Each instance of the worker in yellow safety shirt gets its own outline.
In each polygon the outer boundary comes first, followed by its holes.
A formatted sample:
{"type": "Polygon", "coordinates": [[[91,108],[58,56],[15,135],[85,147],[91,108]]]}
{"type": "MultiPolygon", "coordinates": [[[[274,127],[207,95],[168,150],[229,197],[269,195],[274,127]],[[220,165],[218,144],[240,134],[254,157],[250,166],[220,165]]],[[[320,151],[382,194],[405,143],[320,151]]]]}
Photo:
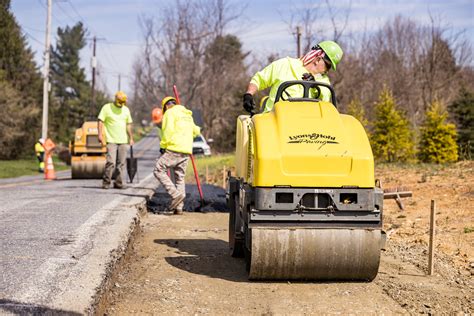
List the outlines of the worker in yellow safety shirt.
{"type": "Polygon", "coordinates": [[[44,138],[40,138],[36,143],[35,146],[35,150],[36,156],[38,160],[39,164],[39,172],[42,173],[44,172],[45,165],[44,160],[45,150],[43,145],[44,143],[44,138]]]}
{"type": "MultiPolygon", "coordinates": [[[[324,83],[331,84],[326,72],[331,69],[335,71],[337,64],[341,61],[343,54],[341,47],[336,43],[332,41],[323,41],[313,47],[309,52],[300,58],[296,58],[286,57],[275,61],[253,76],[243,97],[243,105],[245,110],[251,113],[256,113],[257,109],[253,97],[257,91],[271,87],[268,99],[265,104],[264,112],[272,111],[277,91],[281,83],[294,80],[313,80],[324,83]]],[[[295,98],[303,96],[303,87],[294,85],[285,90],[290,96],[295,98]]],[[[331,98],[330,90],[324,87],[320,87],[321,91],[321,95],[316,97],[322,100],[330,102],[331,98]]],[[[316,89],[312,89],[310,97],[315,97],[316,89]]]]}
{"type": "Polygon", "coordinates": [[[179,215],[183,213],[183,209],[185,196],[185,174],[190,154],[192,153],[193,139],[200,134],[200,128],[195,125],[192,115],[192,111],[188,110],[182,105],[177,104],[176,98],[171,97],[165,97],[162,101],[162,105],[164,112],[162,123],[162,135],[160,145],[160,150],[161,156],[157,159],[153,173],[154,175],[163,186],[172,199],[167,211],[179,215]],[[174,185],[167,173],[167,169],[173,169],[175,180],[174,185]]]}
{"type": "Polygon", "coordinates": [[[114,188],[121,189],[125,188],[123,181],[124,168],[126,161],[126,157],[129,146],[134,144],[132,128],[132,118],[129,108],[126,106],[127,96],[123,91],[118,91],[115,95],[115,101],[104,105],[101,110],[98,117],[98,137],[100,143],[104,144],[103,133],[104,126],[107,143],[106,145],[107,149],[106,162],[103,178],[102,189],[109,189],[115,168],[117,171],[114,184],[114,188]]]}

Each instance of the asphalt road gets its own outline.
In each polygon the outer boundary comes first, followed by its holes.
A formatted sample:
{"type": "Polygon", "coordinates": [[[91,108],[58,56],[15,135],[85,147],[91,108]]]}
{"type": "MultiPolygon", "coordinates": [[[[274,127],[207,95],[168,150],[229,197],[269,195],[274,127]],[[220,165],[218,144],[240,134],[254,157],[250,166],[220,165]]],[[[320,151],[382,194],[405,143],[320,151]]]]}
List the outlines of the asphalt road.
{"type": "Polygon", "coordinates": [[[2,275],[0,285],[0,313],[67,311],[73,313],[83,313],[85,308],[93,301],[97,288],[101,283],[117,249],[125,245],[138,214],[138,207],[144,205],[145,198],[152,195],[158,183],[151,174],[155,159],[159,156],[159,143],[155,133],[147,136],[134,146],[135,157],[139,158],[138,165],[140,183],[128,184],[128,188],[123,190],[113,189],[105,190],[101,189],[101,180],[71,180],[69,171],[57,172],[58,180],[45,182],[40,175],[0,180],[0,228],[1,250],[0,269],[2,275]]]}

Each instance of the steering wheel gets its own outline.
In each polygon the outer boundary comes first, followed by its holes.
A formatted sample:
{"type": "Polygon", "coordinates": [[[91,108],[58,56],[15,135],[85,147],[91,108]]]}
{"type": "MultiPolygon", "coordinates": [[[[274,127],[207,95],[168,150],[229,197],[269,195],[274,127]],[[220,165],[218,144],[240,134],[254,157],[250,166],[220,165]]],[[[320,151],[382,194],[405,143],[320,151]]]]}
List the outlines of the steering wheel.
{"type": "Polygon", "coordinates": [[[295,80],[293,81],[287,81],[282,83],[279,87],[276,94],[275,103],[281,100],[285,101],[296,102],[306,101],[317,102],[321,100],[317,99],[321,96],[321,86],[329,89],[331,93],[331,103],[337,108],[335,92],[332,86],[326,83],[314,81],[300,80],[295,80]],[[303,91],[303,97],[294,98],[290,96],[286,89],[290,87],[295,85],[302,86],[304,90],[303,91]],[[309,93],[310,89],[316,89],[316,98],[309,97],[309,93]],[[286,96],[282,95],[286,93],[286,96]]]}

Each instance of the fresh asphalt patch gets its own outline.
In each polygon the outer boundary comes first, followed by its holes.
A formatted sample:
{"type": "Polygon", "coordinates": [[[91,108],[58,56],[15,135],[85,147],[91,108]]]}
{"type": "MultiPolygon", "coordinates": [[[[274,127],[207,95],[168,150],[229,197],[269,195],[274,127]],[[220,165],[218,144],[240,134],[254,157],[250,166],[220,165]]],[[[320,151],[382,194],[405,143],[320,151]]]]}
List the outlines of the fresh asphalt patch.
{"type": "MultiPolygon", "coordinates": [[[[228,212],[228,208],[226,202],[225,189],[218,186],[206,184],[202,185],[203,196],[204,200],[204,205],[201,207],[199,192],[196,185],[188,184],[186,186],[186,195],[184,207],[184,212],[194,212],[198,211],[205,212],[228,212]]],[[[157,214],[164,214],[167,207],[170,203],[171,199],[162,186],[159,186],[152,197],[148,200],[147,205],[148,211],[157,214]]]]}

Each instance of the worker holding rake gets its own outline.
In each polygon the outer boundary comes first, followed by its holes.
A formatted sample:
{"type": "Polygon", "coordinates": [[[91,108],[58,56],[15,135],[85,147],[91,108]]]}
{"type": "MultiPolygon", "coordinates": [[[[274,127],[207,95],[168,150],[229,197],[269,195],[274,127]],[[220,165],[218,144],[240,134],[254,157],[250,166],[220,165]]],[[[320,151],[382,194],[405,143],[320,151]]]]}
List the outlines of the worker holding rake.
{"type": "Polygon", "coordinates": [[[183,210],[185,195],[185,174],[190,155],[192,152],[192,147],[193,139],[200,134],[200,128],[195,125],[192,115],[192,111],[188,110],[184,106],[177,104],[176,98],[169,96],[162,99],[162,105],[164,113],[162,123],[162,136],[160,144],[160,148],[161,156],[157,159],[153,173],[154,175],[163,186],[172,199],[167,211],[179,215],[183,214],[183,210]],[[172,169],[175,177],[175,185],[171,180],[167,173],[167,169],[172,169]]]}

